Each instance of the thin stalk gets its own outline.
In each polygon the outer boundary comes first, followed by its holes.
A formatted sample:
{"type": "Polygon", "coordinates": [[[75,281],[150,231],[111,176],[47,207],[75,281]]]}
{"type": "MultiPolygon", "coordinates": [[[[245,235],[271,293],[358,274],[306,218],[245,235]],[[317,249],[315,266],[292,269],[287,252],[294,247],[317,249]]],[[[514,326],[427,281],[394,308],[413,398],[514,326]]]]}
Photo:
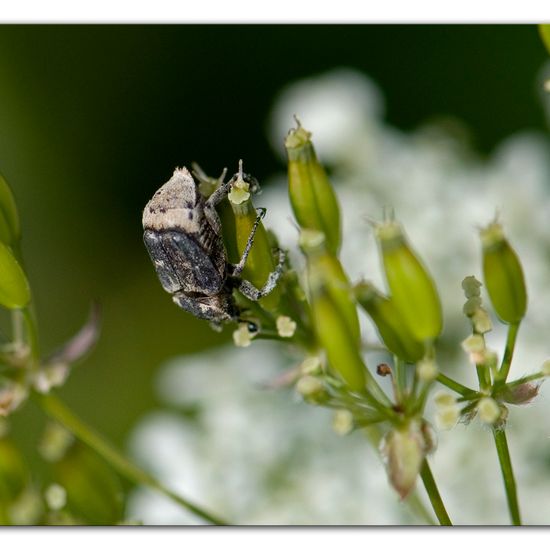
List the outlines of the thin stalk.
{"type": "Polygon", "coordinates": [[[506,435],[504,429],[499,430],[494,428],[492,430],[503,478],[510,515],[513,525],[517,526],[521,525],[521,520],[517,494],[516,484],[511,462],[506,435]]]}
{"type": "Polygon", "coordinates": [[[512,360],[515,346],[520,324],[518,323],[509,325],[505,350],[501,366],[498,372],[498,380],[499,384],[504,384],[508,376],[512,360]]]}
{"type": "Polygon", "coordinates": [[[425,459],[422,466],[420,474],[425,488],[439,523],[443,526],[451,526],[452,524],[444,505],[429,465],[427,459],[425,459]]]}
{"type": "Polygon", "coordinates": [[[473,396],[477,394],[476,391],[463,385],[456,381],[441,373],[439,373],[437,377],[437,381],[451,389],[457,393],[465,397],[473,396]]]}
{"type": "Polygon", "coordinates": [[[25,328],[27,342],[30,348],[32,357],[37,364],[40,356],[39,345],[35,312],[32,303],[21,310],[25,328]]]}
{"type": "Polygon", "coordinates": [[[118,472],[132,482],[146,486],[161,493],[206,522],[216,525],[228,525],[225,521],[211,514],[185,498],[173,492],[152,476],[134,464],[108,442],[100,435],[82,421],[53,394],[36,394],[39,402],[46,414],[61,424],[75,436],[90,447],[106,460],[118,472]]]}

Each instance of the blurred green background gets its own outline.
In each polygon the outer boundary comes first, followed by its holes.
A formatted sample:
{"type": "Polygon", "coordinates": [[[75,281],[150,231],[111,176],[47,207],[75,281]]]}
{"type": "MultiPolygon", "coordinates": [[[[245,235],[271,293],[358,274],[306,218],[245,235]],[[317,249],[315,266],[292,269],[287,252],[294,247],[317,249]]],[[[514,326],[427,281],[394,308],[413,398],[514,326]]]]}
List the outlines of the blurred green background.
{"type": "MultiPolygon", "coordinates": [[[[261,179],[284,168],[265,137],[268,113],[278,90],[295,80],[336,67],[352,67],[365,72],[381,86],[387,99],[387,120],[405,130],[438,115],[452,114],[469,125],[477,149],[484,154],[509,133],[526,128],[545,128],[543,113],[537,97],[535,78],[547,56],[535,26],[403,26],[224,26],[97,26],[81,25],[59,26],[0,26],[0,170],[14,190],[22,218],[23,248],[37,305],[43,350],[53,350],[83,324],[91,299],[100,299],[103,309],[102,337],[93,354],[75,370],[61,394],[84,418],[120,445],[139,415],[155,406],[154,375],[159,365],[171,355],[189,353],[226,341],[230,333],[217,334],[173,305],[157,280],[142,242],[141,210],[154,191],[169,177],[175,167],[198,161],[207,171],[218,174],[225,165],[234,168],[239,157],[245,160],[247,169],[261,179]]],[[[44,421],[31,404],[14,416],[14,434],[29,450],[44,421]]]]}

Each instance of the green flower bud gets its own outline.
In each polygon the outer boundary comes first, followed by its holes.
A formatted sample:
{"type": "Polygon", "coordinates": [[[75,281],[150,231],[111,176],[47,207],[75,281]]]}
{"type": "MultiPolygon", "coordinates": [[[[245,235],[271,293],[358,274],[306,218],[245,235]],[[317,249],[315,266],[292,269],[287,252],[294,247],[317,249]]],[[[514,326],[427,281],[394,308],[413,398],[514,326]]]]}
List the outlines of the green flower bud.
{"type": "MultiPolygon", "coordinates": [[[[241,175],[236,181],[232,188],[229,198],[234,217],[234,224],[238,255],[240,259],[245,248],[258,215],[257,211],[253,205],[249,189],[249,183],[245,181],[241,175]]],[[[264,226],[261,222],[255,234],[254,240],[247,259],[245,267],[242,273],[242,277],[248,280],[257,288],[263,287],[271,273],[275,270],[276,266],[270,239],[264,226]]],[[[279,305],[281,297],[281,291],[278,284],[269,294],[259,300],[259,304],[266,310],[272,312],[276,311],[279,305]]]]}
{"type": "Polygon", "coordinates": [[[332,299],[346,325],[348,330],[356,342],[356,347],[360,340],[360,328],[356,305],[351,288],[350,282],[338,258],[326,249],[324,235],[318,231],[308,230],[303,230],[300,235],[300,245],[306,257],[307,263],[307,278],[311,293],[315,293],[317,287],[324,286],[332,299]]]}
{"type": "Polygon", "coordinates": [[[354,287],[354,292],[358,303],[362,306],[372,319],[385,346],[394,354],[404,361],[415,363],[424,356],[424,346],[416,340],[401,318],[393,300],[384,296],[369,282],[361,282],[354,287]]]}
{"type": "Polygon", "coordinates": [[[364,390],[366,381],[365,374],[365,366],[360,355],[356,334],[351,332],[341,309],[333,297],[332,293],[325,286],[321,285],[313,289],[311,303],[313,322],[319,343],[326,352],[329,364],[341,377],[354,392],[364,390]]]}
{"type": "Polygon", "coordinates": [[[10,248],[2,242],[0,242],[0,305],[10,309],[22,308],[28,305],[30,301],[30,288],[25,274],[10,248]]]}
{"type": "Polygon", "coordinates": [[[333,254],[337,254],[341,243],[341,227],[339,205],[333,188],[322,165],[318,160],[312,143],[310,139],[311,135],[299,123],[297,128],[290,130],[285,142],[288,159],[289,196],[294,214],[301,228],[321,231],[325,236],[328,250],[333,254]]]}
{"type": "Polygon", "coordinates": [[[394,221],[388,221],[376,226],[376,235],[381,250],[383,265],[391,296],[396,308],[400,312],[400,316],[416,340],[422,342],[431,341],[437,338],[441,331],[443,323],[441,303],[434,282],[426,269],[409,245],[400,225],[394,221]]]}
{"type": "Polygon", "coordinates": [[[414,487],[427,451],[427,443],[418,422],[412,421],[408,426],[390,431],[383,439],[381,447],[381,453],[384,460],[391,484],[403,500],[407,497],[414,487]]]}
{"type": "Polygon", "coordinates": [[[0,173],[0,242],[12,247],[20,240],[20,224],[15,199],[9,186],[0,173]]]}
{"type": "Polygon", "coordinates": [[[527,292],[522,267],[517,255],[505,237],[501,226],[496,220],[480,231],[482,246],[482,252],[483,270],[486,288],[496,313],[503,322],[510,324],[518,324],[526,313],[527,305],[527,292]]]}

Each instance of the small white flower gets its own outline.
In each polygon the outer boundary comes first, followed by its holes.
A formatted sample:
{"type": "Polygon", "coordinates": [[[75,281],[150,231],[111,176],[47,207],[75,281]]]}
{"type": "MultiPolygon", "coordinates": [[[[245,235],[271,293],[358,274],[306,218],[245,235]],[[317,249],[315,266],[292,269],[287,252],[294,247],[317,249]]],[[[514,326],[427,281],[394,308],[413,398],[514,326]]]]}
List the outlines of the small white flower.
{"type": "Polygon", "coordinates": [[[332,427],[336,434],[343,436],[346,435],[352,431],[353,427],[353,416],[351,412],[345,409],[341,409],[336,411],[333,416],[332,427]]]}
{"type": "Polygon", "coordinates": [[[455,404],[438,407],[435,418],[436,423],[437,427],[441,430],[448,430],[454,427],[458,420],[460,415],[460,411],[458,406],[455,402],[455,404]]]}
{"type": "Polygon", "coordinates": [[[300,365],[300,372],[303,374],[316,374],[320,372],[321,366],[321,362],[319,356],[310,356],[303,360],[303,361],[300,365]]]}
{"type": "Polygon", "coordinates": [[[296,330],[297,326],[296,322],[291,319],[290,317],[286,316],[279,316],[276,321],[277,331],[280,337],[289,338],[293,336],[296,330]]]}
{"type": "Polygon", "coordinates": [[[236,347],[246,347],[250,346],[254,334],[249,331],[247,323],[240,323],[238,328],[233,332],[233,337],[234,343],[236,347]]]}
{"type": "Polygon", "coordinates": [[[46,490],[44,494],[48,507],[52,510],[60,510],[65,506],[67,498],[66,490],[60,485],[56,483],[52,483],[46,490]]]}
{"type": "Polygon", "coordinates": [[[432,359],[423,359],[418,363],[416,371],[418,376],[421,381],[426,382],[431,382],[437,377],[438,373],[437,365],[435,363],[432,359]]]}
{"type": "Polygon", "coordinates": [[[493,399],[489,397],[483,397],[479,402],[477,407],[479,415],[481,421],[487,424],[492,424],[497,421],[501,414],[500,408],[497,402],[493,399]]]}

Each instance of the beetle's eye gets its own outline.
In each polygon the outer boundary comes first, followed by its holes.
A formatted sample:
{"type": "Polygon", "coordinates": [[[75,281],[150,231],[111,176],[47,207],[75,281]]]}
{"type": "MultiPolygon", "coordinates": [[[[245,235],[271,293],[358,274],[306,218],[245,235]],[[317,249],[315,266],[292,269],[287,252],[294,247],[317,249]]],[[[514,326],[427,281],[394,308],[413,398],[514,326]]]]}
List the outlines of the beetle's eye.
{"type": "Polygon", "coordinates": [[[248,332],[252,334],[254,334],[258,332],[259,330],[259,326],[256,324],[252,322],[248,322],[248,332]]]}

